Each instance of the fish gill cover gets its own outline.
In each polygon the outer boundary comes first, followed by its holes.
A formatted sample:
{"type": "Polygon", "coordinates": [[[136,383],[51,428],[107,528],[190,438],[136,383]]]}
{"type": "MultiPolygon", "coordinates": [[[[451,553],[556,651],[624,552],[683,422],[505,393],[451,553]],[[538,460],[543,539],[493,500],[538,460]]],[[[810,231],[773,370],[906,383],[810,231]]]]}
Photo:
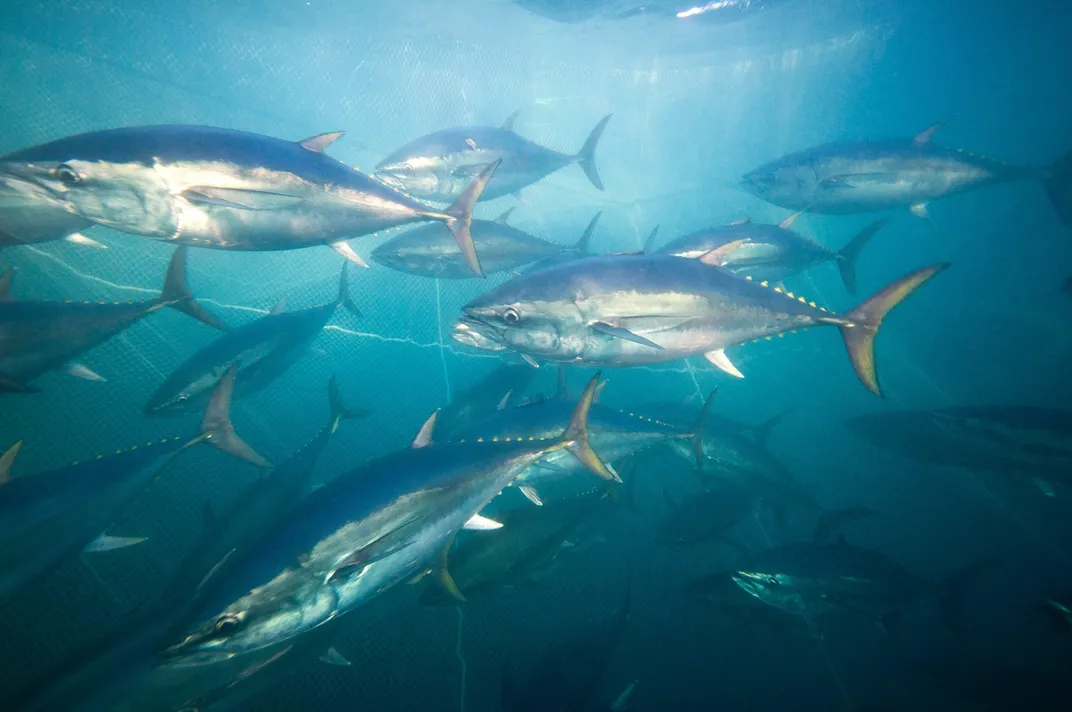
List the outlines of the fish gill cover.
{"type": "MultiPolygon", "coordinates": [[[[572,709],[819,709],[1068,709],[1072,574],[1069,277],[1072,272],[1072,93],[1062,68],[1072,66],[1065,4],[834,0],[341,2],[151,3],[63,0],[8,7],[0,39],[0,481],[44,475],[37,487],[0,488],[2,507],[35,520],[28,540],[16,515],[0,521],[0,552],[15,564],[0,574],[0,707],[7,709],[516,709],[544,702],[572,709]],[[562,436],[582,389],[610,353],[597,403],[619,414],[631,448],[596,430],[622,483],[598,480],[567,456],[547,458],[466,520],[465,531],[429,531],[428,480],[401,481],[400,525],[380,532],[355,503],[356,532],[373,531],[351,551],[315,550],[288,562],[314,600],[346,613],[249,656],[185,671],[161,654],[182,641],[182,626],[237,566],[249,566],[300,501],[328,502],[336,477],[427,440],[433,449],[469,437],[515,444],[562,436]],[[262,469],[207,447],[188,447],[157,469],[131,465],[198,438],[206,399],[145,415],[152,394],[196,354],[208,354],[183,385],[205,395],[235,366],[231,419],[214,431],[276,466],[262,469]],[[420,552],[414,575],[356,607],[331,599],[420,552]],[[462,319],[466,307],[499,290],[522,295],[497,307],[488,329],[462,319]],[[691,436],[708,392],[720,388],[702,422],[701,469],[686,438],[661,436],[662,423],[691,436]],[[656,254],[687,236],[689,266],[655,274],[656,254]],[[584,266],[588,254],[614,266],[642,265],[629,281],[606,281],[584,266]],[[883,289],[906,274],[950,263],[918,290],[883,289]],[[819,560],[757,556],[822,546],[819,560]],[[569,274],[578,291],[549,291],[547,274],[569,274]],[[561,423],[524,412],[545,400],[561,423]],[[184,280],[167,269],[182,244],[184,280]],[[393,260],[398,244],[422,261],[393,260]],[[839,511],[877,512],[848,522],[839,511]]],[[[453,479],[431,501],[469,502],[453,479]]],[[[223,638],[246,623],[212,617],[223,638]]]]}

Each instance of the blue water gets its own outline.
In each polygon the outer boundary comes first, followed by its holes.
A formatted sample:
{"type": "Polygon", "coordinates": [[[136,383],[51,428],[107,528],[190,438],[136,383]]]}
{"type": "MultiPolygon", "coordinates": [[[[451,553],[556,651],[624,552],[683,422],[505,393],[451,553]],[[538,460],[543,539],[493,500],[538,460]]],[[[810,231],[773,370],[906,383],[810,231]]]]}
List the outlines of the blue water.
{"type": "MultiPolygon", "coordinates": [[[[327,153],[366,172],[399,145],[445,127],[498,124],[519,108],[518,133],[544,146],[572,154],[603,115],[614,114],[595,155],[606,190],[597,192],[577,166],[568,166],[513,197],[478,204],[476,216],[489,219],[516,205],[510,224],[555,243],[573,244],[594,213],[604,211],[591,248],[598,253],[638,250],[654,225],[662,243],[692,230],[740,219],[777,223],[789,213],[737,188],[740,175],[779,156],[827,142],[911,136],[942,120],[934,141],[1018,165],[1044,167],[1072,148],[1071,5],[1055,3],[770,0],[688,14],[705,3],[543,0],[385,3],[193,1],[155,8],[145,3],[68,0],[7,7],[0,35],[0,154],[85,131],[162,123],[206,124],[296,140],[327,131],[347,131],[327,153]]],[[[603,402],[631,411],[655,400],[698,405],[719,384],[715,412],[751,424],[793,409],[773,433],[770,449],[823,508],[870,507],[881,514],[852,528],[851,543],[881,551],[919,575],[935,580],[967,562],[994,556],[1001,564],[970,593],[967,645],[949,638],[931,600],[910,607],[896,643],[867,617],[797,620],[775,629],[720,615],[682,596],[684,582],[731,566],[739,548],[715,542],[669,549],[654,544],[655,523],[667,513],[664,490],[676,500],[698,491],[698,480],[666,453],[650,452],[640,461],[636,511],[586,534],[592,546],[562,560],[538,587],[514,586],[460,607],[418,608],[414,587],[402,586],[356,611],[335,646],[352,665],[310,664],[248,702],[243,709],[499,710],[502,668],[533,672],[540,655],[612,616],[629,581],[631,618],[583,709],[605,709],[630,681],[638,680],[628,710],[1068,709],[1072,638],[1038,612],[1046,597],[1072,589],[1069,488],[1058,482],[1052,498],[1019,472],[994,473],[930,464],[870,445],[841,426],[848,417],[876,411],[974,405],[1064,406],[1072,396],[1069,377],[1072,242],[1037,181],[992,186],[931,203],[927,221],[898,210],[859,258],[859,297],[922,265],[947,261],[953,266],[892,312],[878,337],[878,368],[886,398],[875,399],[856,380],[834,328],[729,349],[745,380],[731,380],[698,357],[654,368],[610,369],[603,402]]],[[[307,443],[327,419],[326,381],[335,373],[347,401],[373,414],[342,425],[315,466],[314,485],[409,443],[427,415],[498,365],[502,357],[452,342],[449,332],[464,304],[506,278],[436,282],[375,266],[350,272],[359,318],[339,309],[308,352],[268,389],[235,403],[233,419],[244,439],[276,463],[307,443]]],[[[149,539],[137,547],[69,559],[0,610],[0,690],[13,691],[153,598],[204,527],[205,505],[222,514],[257,471],[204,448],[161,477],[124,509],[113,531],[149,539]]],[[[13,472],[18,477],[198,429],[197,415],[145,418],[144,401],[173,369],[217,335],[183,315],[165,308],[79,358],[107,381],[89,382],[57,371],[38,379],[39,395],[2,395],[0,449],[24,441],[13,472]]],[[[98,227],[89,232],[106,250],[55,241],[0,250],[0,268],[17,267],[15,299],[149,300],[161,285],[172,246],[98,227]]],[[[190,251],[189,285],[203,303],[234,326],[265,315],[282,296],[289,311],[334,299],[341,257],[324,246],[289,252],[190,251]]],[[[731,535],[744,551],[809,537],[815,517],[797,512],[782,533],[768,516],[746,520],[731,535]]],[[[788,288],[837,312],[856,305],[829,263],[788,280],[788,288]]],[[[838,249],[875,215],[803,215],[793,229],[838,249]]],[[[555,372],[544,367],[527,392],[552,392],[555,372]]],[[[387,234],[350,241],[365,258],[387,234]]],[[[569,378],[577,392],[593,370],[578,367],[569,378]]]]}

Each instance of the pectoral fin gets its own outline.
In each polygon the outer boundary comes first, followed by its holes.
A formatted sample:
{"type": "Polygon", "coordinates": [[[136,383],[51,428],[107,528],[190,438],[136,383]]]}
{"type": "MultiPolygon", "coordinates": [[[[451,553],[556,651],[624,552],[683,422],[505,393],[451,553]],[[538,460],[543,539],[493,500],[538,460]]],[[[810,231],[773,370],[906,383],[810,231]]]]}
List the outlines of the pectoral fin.
{"type": "Polygon", "coordinates": [[[354,263],[363,268],[369,268],[369,266],[352,248],[345,240],[330,243],[330,247],[349,261],[354,263]]]}
{"type": "Polygon", "coordinates": [[[89,381],[102,382],[106,382],[105,378],[88,367],[80,363],[72,362],[67,365],[66,372],[70,375],[74,377],[89,381]]]}
{"type": "Polygon", "coordinates": [[[1056,493],[1052,485],[1046,480],[1039,477],[1033,478],[1033,482],[1038,489],[1047,497],[1052,498],[1056,496],[1056,493]]]}
{"type": "Polygon", "coordinates": [[[593,330],[603,334],[660,350],[663,350],[662,346],[653,342],[622,327],[616,327],[604,322],[596,322],[590,325],[593,330]]]}
{"type": "Polygon", "coordinates": [[[107,249],[107,246],[97,241],[90,238],[79,232],[75,232],[70,234],[63,238],[64,241],[74,244],[103,249],[107,249]]]}
{"type": "Polygon", "coordinates": [[[478,513],[474,515],[464,524],[463,528],[467,530],[486,531],[501,528],[504,524],[483,516],[478,513]]]}
{"type": "Polygon", "coordinates": [[[710,363],[726,373],[737,378],[744,378],[744,376],[729,359],[722,348],[703,354],[710,363]]]}
{"type": "Polygon", "coordinates": [[[831,176],[821,180],[821,184],[827,187],[844,188],[861,188],[890,183],[890,178],[889,174],[881,173],[860,173],[856,174],[846,174],[831,176]]]}
{"type": "Polygon", "coordinates": [[[83,553],[94,553],[108,551],[125,548],[139,544],[147,540],[147,537],[120,537],[101,534],[83,548],[83,553]]]}
{"type": "Polygon", "coordinates": [[[192,186],[181,193],[186,200],[195,204],[211,205],[240,210],[261,210],[268,211],[289,209],[303,202],[303,198],[287,194],[213,186],[192,186]]]}
{"type": "Polygon", "coordinates": [[[332,646],[324,654],[319,657],[320,661],[336,666],[347,667],[352,664],[332,646]]]}

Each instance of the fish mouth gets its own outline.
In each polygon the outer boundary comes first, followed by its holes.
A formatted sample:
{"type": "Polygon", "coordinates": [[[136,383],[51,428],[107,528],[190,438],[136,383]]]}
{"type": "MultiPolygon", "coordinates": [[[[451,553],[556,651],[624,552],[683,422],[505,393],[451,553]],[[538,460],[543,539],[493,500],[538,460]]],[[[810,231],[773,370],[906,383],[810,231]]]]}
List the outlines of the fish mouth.
{"type": "Polygon", "coordinates": [[[487,351],[504,351],[508,348],[503,342],[502,337],[498,330],[489,323],[467,313],[462,315],[452,329],[452,338],[461,344],[487,351]]]}

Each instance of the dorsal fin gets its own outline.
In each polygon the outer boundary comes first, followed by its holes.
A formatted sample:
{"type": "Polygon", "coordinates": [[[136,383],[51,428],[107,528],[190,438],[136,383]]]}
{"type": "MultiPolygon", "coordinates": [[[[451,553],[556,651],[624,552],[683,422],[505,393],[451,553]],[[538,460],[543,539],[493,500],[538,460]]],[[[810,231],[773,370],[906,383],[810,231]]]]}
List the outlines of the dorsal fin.
{"type": "Polygon", "coordinates": [[[4,272],[0,277],[0,302],[10,298],[10,291],[16,267],[11,267],[4,272]]]}
{"type": "Polygon", "coordinates": [[[751,224],[751,219],[748,217],[744,217],[729,223],[730,226],[738,226],[742,225],[751,224]]]}
{"type": "Polygon", "coordinates": [[[655,242],[660,226],[656,225],[651,231],[645,240],[642,248],[644,253],[652,253],[654,248],[655,242]]]}
{"type": "Polygon", "coordinates": [[[592,235],[602,215],[602,210],[592,218],[574,247],[576,251],[583,255],[589,254],[589,248],[592,235]]]}
{"type": "Polygon", "coordinates": [[[782,229],[788,230],[797,219],[802,215],[804,211],[799,211],[789,216],[779,223],[778,227],[782,229]]]}
{"type": "Polygon", "coordinates": [[[313,152],[320,153],[325,149],[344,135],[344,131],[328,132],[310,137],[299,142],[302,148],[313,152]]]}
{"type": "Polygon", "coordinates": [[[277,315],[283,313],[285,306],[286,301],[286,297],[284,294],[275,305],[270,312],[270,315],[277,315]]]}
{"type": "Polygon", "coordinates": [[[0,486],[10,481],[11,477],[10,471],[14,460],[22,445],[22,441],[18,441],[5,452],[0,458],[0,486]]]}
{"type": "Polygon", "coordinates": [[[506,210],[501,214],[495,218],[494,222],[503,224],[507,224],[509,217],[516,208],[516,206],[510,208],[506,210]]]}
{"type": "Polygon", "coordinates": [[[514,131],[514,127],[517,119],[520,113],[520,108],[506,118],[500,128],[504,131],[514,131]]]}
{"type": "Polygon", "coordinates": [[[435,410],[429,417],[422,426],[409,447],[413,449],[418,449],[426,447],[431,444],[434,429],[439,411],[435,410]]]}
{"type": "Polygon", "coordinates": [[[921,145],[929,143],[939,128],[947,121],[944,119],[930,126],[915,136],[913,140],[917,144],[921,145]]]}

